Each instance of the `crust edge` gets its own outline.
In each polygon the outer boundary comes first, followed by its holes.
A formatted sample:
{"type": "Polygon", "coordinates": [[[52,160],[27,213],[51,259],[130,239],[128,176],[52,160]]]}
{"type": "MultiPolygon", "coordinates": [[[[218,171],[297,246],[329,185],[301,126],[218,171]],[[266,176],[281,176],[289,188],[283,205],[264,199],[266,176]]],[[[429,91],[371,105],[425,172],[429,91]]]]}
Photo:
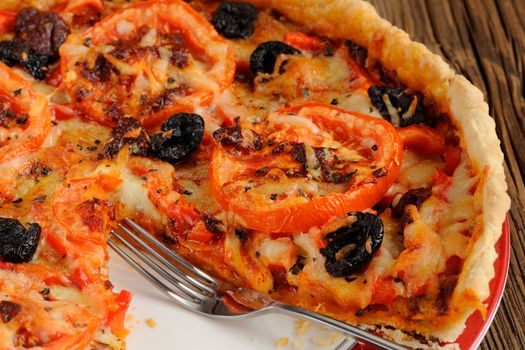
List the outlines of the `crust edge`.
{"type": "MultiPolygon", "coordinates": [[[[503,168],[504,158],[496,132],[496,124],[489,114],[489,108],[481,91],[461,75],[455,75],[449,84],[447,96],[451,114],[462,131],[462,145],[467,151],[474,167],[482,177],[483,188],[482,213],[483,230],[464,265],[458,284],[454,293],[452,302],[456,307],[460,308],[459,296],[463,294],[473,294],[477,296],[481,304],[490,296],[489,282],[494,278],[495,274],[493,265],[498,256],[495,250],[495,245],[502,234],[502,226],[510,206],[510,199],[507,193],[507,185],[503,168]]],[[[464,330],[466,320],[474,309],[464,308],[463,313],[456,324],[452,325],[448,330],[435,334],[440,338],[452,341],[464,330]]]]}

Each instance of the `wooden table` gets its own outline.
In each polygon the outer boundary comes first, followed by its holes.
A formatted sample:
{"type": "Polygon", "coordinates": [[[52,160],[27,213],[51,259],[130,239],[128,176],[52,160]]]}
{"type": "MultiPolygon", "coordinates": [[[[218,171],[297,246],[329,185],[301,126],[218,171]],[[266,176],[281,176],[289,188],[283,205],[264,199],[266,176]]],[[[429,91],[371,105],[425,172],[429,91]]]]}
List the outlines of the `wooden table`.
{"type": "Polygon", "coordinates": [[[485,349],[525,349],[525,188],[523,178],[525,171],[525,0],[369,0],[374,4],[381,15],[410,34],[412,38],[427,45],[432,51],[441,55],[457,71],[463,74],[484,92],[497,125],[497,130],[505,156],[507,181],[512,202],[510,214],[511,241],[512,249],[509,274],[506,290],[500,307],[493,324],[480,348],[485,349]]]}

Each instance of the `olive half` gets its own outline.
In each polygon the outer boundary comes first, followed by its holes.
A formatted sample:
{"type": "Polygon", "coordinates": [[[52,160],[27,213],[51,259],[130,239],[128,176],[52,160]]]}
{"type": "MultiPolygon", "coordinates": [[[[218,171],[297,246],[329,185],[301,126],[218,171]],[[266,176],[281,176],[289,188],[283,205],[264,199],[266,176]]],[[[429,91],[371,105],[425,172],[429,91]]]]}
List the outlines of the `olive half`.
{"type": "Polygon", "coordinates": [[[30,223],[26,229],[18,220],[9,218],[0,217],[0,259],[6,262],[19,263],[29,262],[33,257],[37,249],[41,231],[40,224],[30,223]]]}
{"type": "Polygon", "coordinates": [[[289,45],[283,42],[279,41],[269,41],[259,45],[253,52],[250,57],[250,67],[251,71],[255,74],[260,73],[266,73],[270,74],[273,73],[276,61],[278,56],[282,54],[289,55],[296,55],[301,53],[300,51],[289,45]]]}
{"type": "Polygon", "coordinates": [[[177,163],[184,160],[196,150],[197,150],[202,140],[204,132],[204,121],[201,115],[189,113],[181,113],[171,116],[161,127],[161,133],[151,136],[151,143],[150,150],[152,155],[162,160],[172,163],[177,163]]]}
{"type": "Polygon", "coordinates": [[[354,222],[326,235],[326,247],[321,249],[320,252],[326,258],[325,265],[326,271],[331,275],[337,277],[342,277],[350,275],[366,265],[373,257],[381,245],[384,231],[381,219],[377,216],[370,213],[356,212],[351,212],[347,214],[356,218],[354,222]],[[346,247],[351,247],[347,250],[343,250],[346,247]],[[345,254],[341,254],[342,250],[345,254]]]}

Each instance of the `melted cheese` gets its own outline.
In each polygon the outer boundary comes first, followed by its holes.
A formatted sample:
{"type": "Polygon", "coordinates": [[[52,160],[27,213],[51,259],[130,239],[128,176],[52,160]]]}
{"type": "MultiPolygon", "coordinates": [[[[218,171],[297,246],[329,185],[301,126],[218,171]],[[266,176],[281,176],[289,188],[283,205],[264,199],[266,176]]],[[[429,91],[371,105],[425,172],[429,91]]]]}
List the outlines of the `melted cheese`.
{"type": "MultiPolygon", "coordinates": [[[[306,255],[305,265],[303,269],[299,274],[297,282],[299,289],[303,290],[307,290],[311,293],[319,293],[318,297],[324,299],[328,295],[338,304],[342,306],[353,306],[359,308],[364,308],[369,304],[372,296],[371,283],[366,282],[368,274],[373,275],[373,269],[367,269],[365,275],[361,276],[349,283],[343,278],[335,278],[328,274],[324,265],[325,259],[320,253],[315,238],[316,234],[303,234],[294,236],[294,241],[306,255]]],[[[294,279],[289,279],[290,283],[294,279]]]]}
{"type": "Polygon", "coordinates": [[[399,175],[396,181],[399,184],[408,188],[419,188],[424,187],[429,189],[432,185],[432,177],[436,172],[439,169],[443,166],[442,162],[432,159],[427,159],[409,150],[405,150],[403,161],[399,175]]]}
{"type": "Polygon", "coordinates": [[[244,277],[250,288],[263,293],[267,293],[273,289],[273,277],[269,271],[255,256],[255,251],[247,252],[245,247],[242,247],[239,239],[233,232],[229,232],[225,235],[224,244],[224,254],[225,260],[239,275],[244,277]]]}
{"type": "Polygon", "coordinates": [[[123,19],[124,20],[122,20],[118,22],[116,27],[118,34],[125,37],[131,34],[134,28],[133,24],[123,19]]]}
{"type": "Polygon", "coordinates": [[[411,297],[425,294],[436,295],[439,287],[439,282],[436,276],[444,270],[446,262],[442,246],[441,237],[428,225],[421,219],[415,207],[411,205],[410,215],[414,221],[405,227],[404,232],[404,240],[403,242],[405,249],[395,261],[395,269],[398,277],[402,279],[407,289],[407,296],[411,297]]]}
{"type": "Polygon", "coordinates": [[[280,124],[284,124],[288,127],[292,128],[296,127],[300,129],[305,129],[317,135],[321,135],[324,134],[323,131],[316,126],[311,119],[298,115],[293,115],[289,114],[285,115],[280,114],[278,115],[273,113],[269,115],[268,119],[271,123],[280,124]]]}
{"type": "Polygon", "coordinates": [[[94,344],[92,343],[93,350],[121,350],[125,349],[125,345],[126,345],[124,341],[113,334],[110,329],[100,329],[95,335],[93,339],[94,344]]]}
{"type": "Polygon", "coordinates": [[[260,254],[262,259],[265,259],[266,265],[277,265],[282,266],[288,271],[292,266],[295,262],[296,254],[296,248],[291,239],[283,237],[275,240],[270,239],[266,239],[262,241],[262,243],[258,245],[258,250],[257,250],[260,254]]]}
{"type": "Polygon", "coordinates": [[[158,222],[162,221],[162,215],[148,197],[147,193],[147,189],[145,185],[145,181],[139,177],[132,174],[125,166],[118,164],[102,164],[95,170],[95,174],[106,174],[115,175],[116,172],[122,180],[121,184],[114,193],[109,196],[114,200],[121,203],[122,205],[133,213],[138,212],[142,213],[158,222]]]}

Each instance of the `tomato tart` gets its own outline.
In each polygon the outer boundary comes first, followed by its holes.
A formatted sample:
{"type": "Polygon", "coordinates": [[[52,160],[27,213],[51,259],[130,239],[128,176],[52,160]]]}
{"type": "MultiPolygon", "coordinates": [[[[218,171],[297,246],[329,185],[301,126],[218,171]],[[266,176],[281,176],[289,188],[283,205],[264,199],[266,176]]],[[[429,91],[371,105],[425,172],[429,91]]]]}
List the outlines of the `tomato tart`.
{"type": "Polygon", "coordinates": [[[317,311],[364,328],[405,345],[418,348],[452,347],[464,328],[467,317],[477,310],[485,314],[490,281],[494,276],[495,248],[509,204],[499,142],[482,93],[424,46],[410,40],[407,34],[378,16],[371,4],[360,0],[257,0],[236,2],[163,0],[135,1],[75,0],[26,1],[3,1],[0,10],[0,234],[0,349],[125,349],[125,315],[133,291],[116,291],[108,278],[107,232],[126,216],[134,219],[195,265],[235,285],[251,288],[276,300],[317,311]]]}

